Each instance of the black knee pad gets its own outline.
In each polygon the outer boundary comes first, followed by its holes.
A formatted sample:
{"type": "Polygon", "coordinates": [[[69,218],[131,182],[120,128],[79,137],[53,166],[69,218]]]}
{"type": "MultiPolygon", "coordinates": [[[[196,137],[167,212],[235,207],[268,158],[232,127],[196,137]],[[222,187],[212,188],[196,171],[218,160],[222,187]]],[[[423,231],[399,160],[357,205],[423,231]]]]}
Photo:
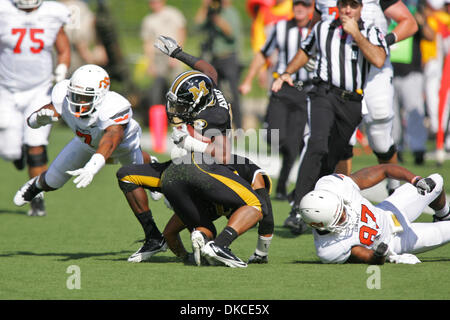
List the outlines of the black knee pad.
{"type": "Polygon", "coordinates": [[[47,150],[46,146],[42,146],[44,149],[42,153],[38,154],[29,154],[28,151],[30,147],[26,145],[25,150],[26,148],[27,158],[27,163],[29,167],[37,167],[41,166],[46,165],[48,161],[47,150]]]}
{"type": "Polygon", "coordinates": [[[255,190],[255,191],[258,195],[263,203],[262,204],[263,214],[263,218],[259,221],[258,228],[258,234],[262,235],[271,234],[273,233],[274,229],[274,221],[272,207],[269,193],[268,193],[267,189],[263,188],[255,190]]]}
{"type": "Polygon", "coordinates": [[[385,162],[390,160],[394,155],[397,151],[395,144],[390,147],[390,149],[385,153],[378,153],[374,151],[374,153],[379,160],[385,162]]]}

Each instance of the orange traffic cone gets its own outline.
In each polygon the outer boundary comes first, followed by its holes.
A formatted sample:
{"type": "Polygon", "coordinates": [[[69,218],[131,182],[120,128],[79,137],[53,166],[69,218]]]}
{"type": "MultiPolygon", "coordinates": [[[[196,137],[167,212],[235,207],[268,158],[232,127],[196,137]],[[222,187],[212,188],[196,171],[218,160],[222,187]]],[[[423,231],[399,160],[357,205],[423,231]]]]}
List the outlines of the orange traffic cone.
{"type": "Polygon", "coordinates": [[[167,118],[167,117],[164,105],[154,105],[149,108],[148,116],[149,114],[149,126],[151,142],[152,148],[154,152],[159,153],[166,153],[167,118]]]}

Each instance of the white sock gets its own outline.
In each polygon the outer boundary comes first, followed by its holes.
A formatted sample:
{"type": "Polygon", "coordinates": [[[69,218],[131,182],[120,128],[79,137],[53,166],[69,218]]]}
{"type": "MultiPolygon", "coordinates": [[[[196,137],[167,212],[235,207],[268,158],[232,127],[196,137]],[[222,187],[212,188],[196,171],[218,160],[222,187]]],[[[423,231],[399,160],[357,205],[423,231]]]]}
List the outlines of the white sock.
{"type": "Polygon", "coordinates": [[[269,249],[273,236],[268,237],[260,236],[262,235],[258,236],[257,245],[255,251],[255,253],[259,255],[260,256],[267,256],[268,254],[269,249]]]}

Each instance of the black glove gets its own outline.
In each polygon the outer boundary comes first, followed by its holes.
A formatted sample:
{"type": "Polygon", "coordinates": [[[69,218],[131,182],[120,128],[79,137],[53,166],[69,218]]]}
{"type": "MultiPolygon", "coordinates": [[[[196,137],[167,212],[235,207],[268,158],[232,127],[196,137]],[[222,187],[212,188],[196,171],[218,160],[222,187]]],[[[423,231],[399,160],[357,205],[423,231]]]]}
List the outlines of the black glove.
{"type": "Polygon", "coordinates": [[[432,192],[434,189],[436,185],[436,183],[430,178],[422,178],[415,183],[415,187],[416,187],[419,194],[424,195],[425,195],[432,192]]]}
{"type": "Polygon", "coordinates": [[[374,251],[374,255],[377,257],[385,257],[388,253],[388,245],[384,242],[382,242],[380,238],[381,238],[380,235],[377,235],[374,240],[372,247],[374,251]]]}

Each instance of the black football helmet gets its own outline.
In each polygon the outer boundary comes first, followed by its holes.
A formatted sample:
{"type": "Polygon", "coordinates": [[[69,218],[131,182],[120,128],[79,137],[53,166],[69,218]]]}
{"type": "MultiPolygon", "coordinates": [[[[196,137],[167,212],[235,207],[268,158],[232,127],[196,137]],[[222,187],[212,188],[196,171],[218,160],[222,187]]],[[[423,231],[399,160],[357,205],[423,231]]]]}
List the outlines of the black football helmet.
{"type": "Polygon", "coordinates": [[[167,116],[171,124],[177,125],[183,123],[192,123],[196,116],[206,107],[214,104],[215,100],[213,90],[213,82],[208,76],[198,71],[188,71],[182,73],[176,77],[166,95],[167,101],[166,108],[167,116]]]}

